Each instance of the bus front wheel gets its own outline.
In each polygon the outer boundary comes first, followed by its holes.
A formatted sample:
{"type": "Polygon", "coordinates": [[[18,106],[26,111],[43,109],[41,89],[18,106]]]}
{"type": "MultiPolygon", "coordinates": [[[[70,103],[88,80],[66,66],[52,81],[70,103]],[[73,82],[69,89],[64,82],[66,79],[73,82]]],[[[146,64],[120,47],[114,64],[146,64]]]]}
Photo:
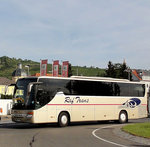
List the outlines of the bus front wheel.
{"type": "Polygon", "coordinates": [[[64,127],[68,126],[69,122],[69,117],[67,113],[66,112],[62,112],[62,114],[61,112],[58,118],[58,124],[60,127],[64,127]]]}
{"type": "Polygon", "coordinates": [[[128,116],[126,112],[125,111],[121,111],[119,115],[119,123],[123,124],[121,123],[127,123],[128,121],[128,116]]]}

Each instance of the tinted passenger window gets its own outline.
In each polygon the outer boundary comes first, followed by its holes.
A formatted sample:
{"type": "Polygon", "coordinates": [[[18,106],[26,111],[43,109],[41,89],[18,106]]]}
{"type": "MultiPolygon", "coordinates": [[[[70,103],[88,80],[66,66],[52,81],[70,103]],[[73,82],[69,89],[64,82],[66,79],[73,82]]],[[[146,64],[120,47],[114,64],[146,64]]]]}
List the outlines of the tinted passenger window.
{"type": "Polygon", "coordinates": [[[121,83],[114,83],[114,95],[117,96],[130,96],[134,97],[132,96],[137,97],[143,97],[145,92],[145,85],[139,84],[135,84],[121,83]]]}
{"type": "Polygon", "coordinates": [[[113,87],[112,83],[104,82],[91,81],[87,81],[73,80],[75,81],[71,81],[71,87],[72,91],[71,91],[72,93],[70,94],[75,95],[82,95],[97,96],[112,96],[113,94],[113,87]]]}
{"type": "Polygon", "coordinates": [[[130,87],[130,94],[134,96],[141,97],[143,97],[145,93],[145,85],[137,84],[131,84],[130,87]]]}
{"type": "Polygon", "coordinates": [[[71,90],[72,88],[71,94],[74,95],[91,95],[93,92],[93,83],[89,81],[85,81],[73,80],[75,81],[71,81],[71,90]]]}
{"type": "Polygon", "coordinates": [[[43,106],[48,103],[53,99],[56,94],[56,93],[61,91],[65,93],[64,94],[68,95],[69,93],[70,95],[70,81],[68,80],[52,79],[46,79],[48,78],[44,79],[45,78],[41,79],[38,81],[43,83],[40,85],[39,85],[36,98],[37,98],[37,102],[42,106],[43,106]]]}
{"type": "Polygon", "coordinates": [[[113,96],[113,86],[111,82],[92,82],[94,83],[93,87],[94,91],[94,95],[99,96],[113,96]]]}
{"type": "Polygon", "coordinates": [[[41,79],[39,80],[44,83],[41,85],[40,85],[43,90],[43,97],[45,97],[45,103],[46,103],[52,99],[55,95],[57,92],[61,91],[66,95],[74,95],[93,96],[126,96],[143,97],[145,92],[145,85],[139,84],[118,83],[114,82],[110,82],[94,81],[77,80],[73,80],[55,79],[41,79]]]}
{"type": "Polygon", "coordinates": [[[144,85],[140,84],[136,84],[122,83],[109,82],[93,81],[88,81],[74,80],[72,81],[71,82],[71,94],[74,95],[81,95],[98,96],[126,96],[143,97],[145,92],[145,88],[144,85]]]}
{"type": "Polygon", "coordinates": [[[118,96],[130,96],[129,90],[130,90],[129,84],[125,83],[114,83],[114,92],[115,94],[113,95],[118,96]]]}

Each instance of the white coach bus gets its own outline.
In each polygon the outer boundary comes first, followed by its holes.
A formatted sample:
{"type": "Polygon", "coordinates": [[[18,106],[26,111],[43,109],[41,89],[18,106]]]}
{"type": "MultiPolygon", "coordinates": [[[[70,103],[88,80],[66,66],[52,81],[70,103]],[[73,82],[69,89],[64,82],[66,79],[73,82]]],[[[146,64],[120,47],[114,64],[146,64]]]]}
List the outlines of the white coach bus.
{"type": "Polygon", "coordinates": [[[108,78],[88,77],[74,77],[76,76],[68,78],[52,77],[30,77],[19,79],[16,84],[15,89],[13,101],[12,114],[12,120],[16,122],[41,123],[58,123],[62,127],[67,126],[71,122],[91,121],[110,120],[119,120],[120,123],[127,123],[128,119],[132,119],[143,118],[148,116],[148,87],[145,83],[137,82],[131,82],[127,80],[119,79],[108,78]]]}

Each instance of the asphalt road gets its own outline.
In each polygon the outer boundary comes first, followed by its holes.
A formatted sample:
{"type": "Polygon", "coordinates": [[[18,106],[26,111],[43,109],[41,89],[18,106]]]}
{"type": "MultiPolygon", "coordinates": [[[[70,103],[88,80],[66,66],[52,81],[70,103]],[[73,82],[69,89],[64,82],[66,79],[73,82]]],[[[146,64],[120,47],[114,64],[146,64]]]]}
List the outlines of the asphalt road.
{"type": "MultiPolygon", "coordinates": [[[[123,147],[146,147],[150,146],[150,145],[145,145],[142,143],[138,143],[134,141],[126,139],[127,138],[122,138],[120,134],[113,130],[117,130],[121,125],[114,122],[96,122],[76,123],[72,124],[69,126],[64,128],[60,128],[55,124],[36,125],[26,124],[22,124],[10,123],[4,122],[6,123],[0,123],[0,147],[85,147],[114,147],[118,146],[123,147]]],[[[128,123],[143,122],[150,122],[150,118],[145,119],[133,120],[128,123]]]]}

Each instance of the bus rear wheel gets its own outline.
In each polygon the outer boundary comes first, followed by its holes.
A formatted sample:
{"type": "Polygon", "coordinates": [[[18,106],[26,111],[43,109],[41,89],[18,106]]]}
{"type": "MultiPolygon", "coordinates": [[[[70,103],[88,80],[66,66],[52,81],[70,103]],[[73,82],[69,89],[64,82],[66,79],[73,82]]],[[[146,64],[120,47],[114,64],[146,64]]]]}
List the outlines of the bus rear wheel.
{"type": "Polygon", "coordinates": [[[128,116],[126,112],[125,111],[121,111],[119,115],[119,123],[123,124],[121,123],[127,123],[128,121],[128,116]]]}
{"type": "Polygon", "coordinates": [[[68,126],[69,122],[69,117],[67,113],[66,112],[62,112],[62,114],[61,112],[58,118],[58,124],[60,127],[64,127],[68,126]]]}

